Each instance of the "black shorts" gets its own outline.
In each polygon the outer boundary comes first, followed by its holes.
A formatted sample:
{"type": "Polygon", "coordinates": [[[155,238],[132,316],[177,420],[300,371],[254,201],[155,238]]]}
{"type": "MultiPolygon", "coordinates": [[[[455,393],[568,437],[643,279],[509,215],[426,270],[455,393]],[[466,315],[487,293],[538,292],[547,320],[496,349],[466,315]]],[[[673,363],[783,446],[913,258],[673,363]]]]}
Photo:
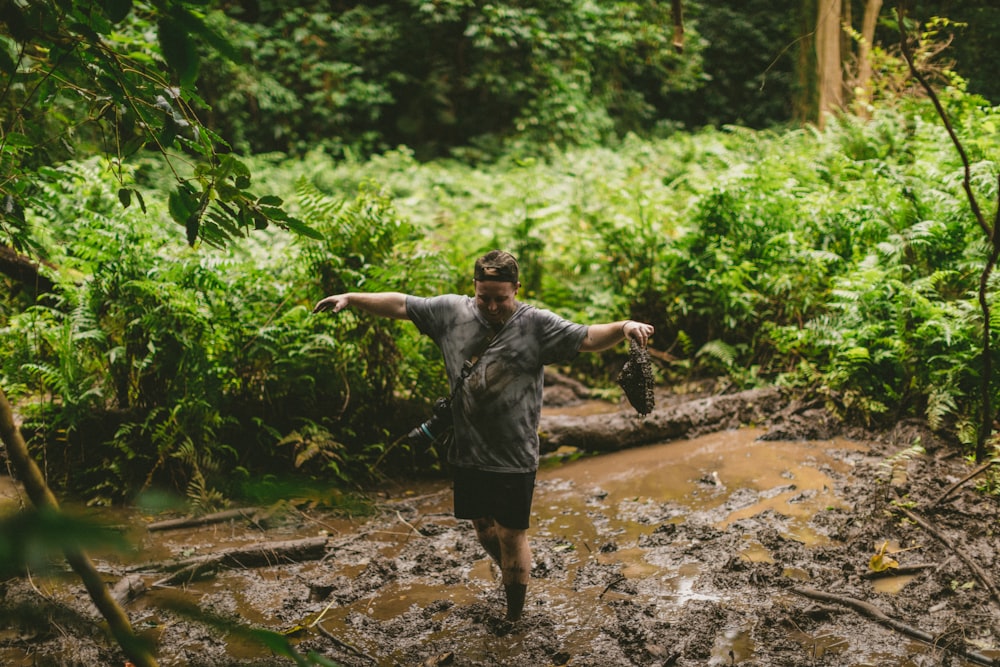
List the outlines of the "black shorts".
{"type": "Polygon", "coordinates": [[[491,517],[506,528],[524,530],[528,529],[536,473],[502,473],[483,471],[465,468],[454,468],[454,510],[456,518],[472,520],[491,517]]]}

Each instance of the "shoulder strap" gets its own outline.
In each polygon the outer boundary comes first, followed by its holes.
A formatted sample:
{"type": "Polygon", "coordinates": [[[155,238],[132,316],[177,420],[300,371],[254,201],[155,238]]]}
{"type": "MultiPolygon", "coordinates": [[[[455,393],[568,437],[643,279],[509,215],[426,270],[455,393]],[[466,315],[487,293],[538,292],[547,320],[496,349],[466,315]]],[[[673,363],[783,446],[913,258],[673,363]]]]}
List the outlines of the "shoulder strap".
{"type": "MultiPolygon", "coordinates": [[[[451,395],[453,400],[457,394],[465,380],[495,340],[499,337],[500,331],[496,331],[492,335],[487,337],[477,352],[464,362],[460,375],[451,395]]],[[[519,306],[508,320],[504,323],[504,327],[521,314],[524,309],[524,304],[519,304],[519,306]]]]}
{"type": "Polygon", "coordinates": [[[460,374],[458,386],[470,375],[472,370],[478,363],[484,354],[497,338],[497,333],[486,338],[486,339],[477,352],[467,359],[463,364],[462,372],[460,374]]]}

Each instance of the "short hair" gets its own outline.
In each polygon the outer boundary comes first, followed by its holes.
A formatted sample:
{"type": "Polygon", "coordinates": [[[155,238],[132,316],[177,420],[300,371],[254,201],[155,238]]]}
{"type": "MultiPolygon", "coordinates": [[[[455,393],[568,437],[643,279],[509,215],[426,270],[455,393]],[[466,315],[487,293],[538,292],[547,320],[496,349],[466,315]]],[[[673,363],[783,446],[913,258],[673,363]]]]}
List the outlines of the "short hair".
{"type": "Polygon", "coordinates": [[[519,280],[519,267],[516,258],[508,252],[500,250],[492,250],[476,260],[475,264],[474,279],[480,281],[510,282],[517,286],[519,280]]]}

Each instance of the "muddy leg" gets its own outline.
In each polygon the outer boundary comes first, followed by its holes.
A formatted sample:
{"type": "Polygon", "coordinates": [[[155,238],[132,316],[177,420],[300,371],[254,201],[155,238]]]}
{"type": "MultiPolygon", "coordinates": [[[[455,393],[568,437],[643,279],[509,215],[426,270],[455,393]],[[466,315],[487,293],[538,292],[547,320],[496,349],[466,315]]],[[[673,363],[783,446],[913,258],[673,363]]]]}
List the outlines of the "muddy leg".
{"type": "Polygon", "coordinates": [[[496,531],[500,545],[502,577],[507,601],[507,620],[512,621],[518,620],[522,613],[525,602],[527,585],[530,578],[531,564],[531,553],[525,530],[510,529],[496,523],[496,531]]]}
{"type": "Polygon", "coordinates": [[[476,519],[473,522],[478,540],[483,547],[496,563],[502,570],[502,563],[501,548],[496,528],[497,525],[491,517],[476,519]]]}
{"type": "Polygon", "coordinates": [[[527,584],[530,578],[531,562],[531,553],[525,530],[510,529],[496,523],[491,517],[473,520],[479,542],[500,568],[507,602],[507,620],[514,621],[520,618],[525,603],[527,584]]]}

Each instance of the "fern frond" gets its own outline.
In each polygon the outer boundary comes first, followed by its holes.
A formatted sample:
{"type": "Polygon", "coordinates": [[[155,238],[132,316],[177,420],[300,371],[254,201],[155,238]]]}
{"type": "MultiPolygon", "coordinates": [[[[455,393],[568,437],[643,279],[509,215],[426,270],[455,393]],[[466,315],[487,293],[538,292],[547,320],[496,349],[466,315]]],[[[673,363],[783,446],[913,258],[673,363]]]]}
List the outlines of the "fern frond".
{"type": "Polygon", "coordinates": [[[298,179],[295,184],[295,192],[298,203],[302,211],[302,216],[307,222],[328,224],[332,221],[338,219],[349,201],[345,199],[332,197],[318,189],[312,181],[304,176],[298,179]]]}
{"type": "Polygon", "coordinates": [[[957,405],[955,396],[942,388],[934,386],[929,392],[927,399],[927,405],[925,413],[929,427],[933,430],[940,430],[945,424],[945,420],[949,417],[954,416],[957,412],[957,405]]]}
{"type": "Polygon", "coordinates": [[[712,358],[722,363],[725,368],[732,368],[735,364],[738,357],[738,351],[736,347],[720,340],[712,340],[704,344],[696,355],[712,358]]]}

